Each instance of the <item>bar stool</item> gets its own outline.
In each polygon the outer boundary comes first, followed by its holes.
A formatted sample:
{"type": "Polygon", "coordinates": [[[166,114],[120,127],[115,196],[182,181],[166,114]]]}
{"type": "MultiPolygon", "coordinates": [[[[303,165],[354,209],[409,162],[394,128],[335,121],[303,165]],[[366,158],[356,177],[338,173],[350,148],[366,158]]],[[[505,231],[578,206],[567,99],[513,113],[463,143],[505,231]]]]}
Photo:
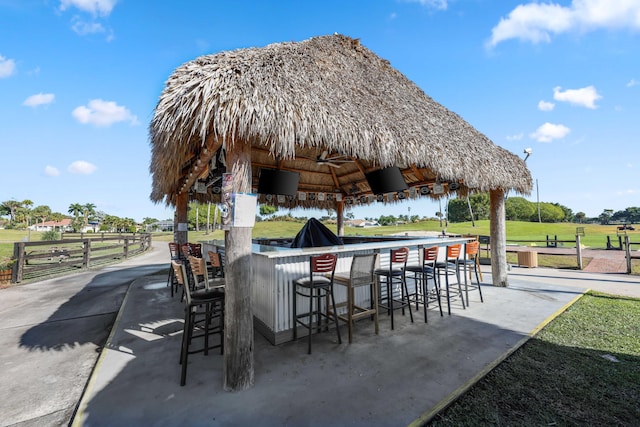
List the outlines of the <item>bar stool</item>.
{"type": "Polygon", "coordinates": [[[185,291],[185,315],[182,342],[180,355],[181,373],[180,385],[185,386],[188,361],[188,355],[202,352],[207,356],[209,349],[220,348],[220,354],[224,353],[224,306],[225,298],[224,287],[206,288],[194,291],[190,290],[187,271],[185,264],[172,261],[172,267],[178,279],[182,284],[185,291]],[[203,338],[203,344],[195,349],[190,348],[193,340],[203,338]],[[209,344],[209,337],[216,334],[220,336],[219,344],[209,344]],[[213,323],[217,320],[216,325],[213,323]]]}
{"type": "MultiPolygon", "coordinates": [[[[483,281],[483,276],[481,268],[480,270],[480,266],[479,239],[479,235],[469,234],[464,234],[463,237],[470,238],[478,242],[478,252],[476,256],[475,257],[475,261],[480,281],[483,281]]],[[[469,277],[471,280],[471,273],[470,271],[469,277]]]]}
{"type": "Polygon", "coordinates": [[[350,272],[348,277],[344,277],[339,275],[334,276],[335,284],[345,286],[347,291],[347,302],[335,306],[346,305],[347,309],[346,314],[342,315],[337,315],[337,318],[347,323],[348,329],[349,343],[352,343],[352,335],[355,321],[365,317],[373,317],[375,328],[375,334],[379,334],[378,311],[378,292],[376,278],[374,272],[378,254],[372,253],[370,254],[355,254],[352,260],[350,272]],[[368,286],[370,294],[370,308],[361,307],[355,304],[355,289],[364,286],[368,286]]]}
{"type": "Polygon", "coordinates": [[[412,265],[405,268],[405,272],[413,273],[413,277],[416,284],[416,292],[415,296],[416,310],[419,310],[419,304],[423,305],[425,323],[427,323],[427,309],[430,301],[437,301],[441,316],[443,316],[439,286],[435,272],[437,259],[439,250],[439,246],[433,246],[422,249],[422,261],[421,265],[412,265]],[[434,284],[433,290],[429,290],[428,283],[429,278],[433,280],[434,284]]]}
{"type": "Polygon", "coordinates": [[[208,251],[209,261],[208,266],[211,267],[211,277],[219,277],[224,278],[224,269],[220,253],[211,251],[208,251]]]}
{"type": "Polygon", "coordinates": [[[191,269],[194,289],[200,289],[204,288],[209,289],[224,286],[225,284],[224,278],[211,277],[207,265],[204,259],[193,256],[189,256],[189,264],[191,269]]]}
{"type": "MultiPolygon", "coordinates": [[[[167,282],[167,286],[171,286],[171,295],[173,298],[175,291],[176,293],[179,285],[173,269],[170,264],[169,272],[167,282]]],[[[168,243],[170,254],[170,261],[177,261],[181,260],[181,255],[180,251],[179,246],[176,242],[170,242],[168,243]]]]}
{"type": "Polygon", "coordinates": [[[337,255],[331,254],[321,254],[323,255],[311,256],[309,264],[309,275],[298,279],[293,282],[294,289],[293,300],[293,339],[297,341],[297,328],[299,323],[308,330],[308,354],[311,354],[311,337],[313,329],[313,319],[315,314],[317,327],[317,333],[321,332],[321,321],[323,317],[326,321],[326,330],[328,330],[328,324],[331,319],[335,322],[338,339],[338,343],[341,344],[341,339],[337,317],[337,313],[333,288],[335,269],[337,262],[337,255]],[[305,297],[309,299],[309,312],[298,314],[297,307],[297,296],[305,297]],[[330,297],[332,306],[332,312],[326,307],[325,312],[322,311],[321,302],[324,297],[328,306],[330,297]],[[305,317],[309,318],[307,324],[303,320],[305,317]],[[316,300],[316,306],[314,309],[314,300],[316,300]]]}
{"type": "Polygon", "coordinates": [[[466,308],[463,295],[457,262],[461,252],[461,244],[454,244],[447,246],[446,257],[444,261],[436,262],[435,269],[438,282],[441,284],[442,282],[440,278],[441,274],[445,274],[445,281],[447,304],[448,314],[451,315],[451,304],[450,306],[451,299],[449,281],[449,276],[455,274],[458,282],[458,291],[454,294],[460,296],[463,308],[466,308]]]}
{"type": "Polygon", "coordinates": [[[464,258],[457,260],[457,268],[462,268],[462,273],[465,279],[465,283],[466,305],[469,306],[469,287],[478,289],[480,296],[481,302],[483,302],[483,298],[480,283],[481,279],[480,279],[478,263],[479,249],[479,241],[475,240],[465,244],[464,258]],[[476,283],[475,285],[471,279],[471,272],[475,273],[476,283]],[[467,267],[469,270],[469,284],[467,280],[467,267]]]}
{"type": "Polygon", "coordinates": [[[404,316],[405,307],[408,307],[411,320],[413,324],[413,319],[406,282],[405,269],[409,253],[409,248],[405,247],[398,249],[390,250],[389,267],[385,268],[376,269],[375,274],[378,280],[379,286],[379,306],[386,309],[391,317],[391,329],[394,330],[394,310],[401,309],[404,316]],[[400,288],[400,299],[394,298],[394,290],[397,294],[397,288],[400,288]],[[382,279],[384,279],[386,294],[382,296],[382,279]],[[395,282],[396,290],[392,289],[395,282]]]}

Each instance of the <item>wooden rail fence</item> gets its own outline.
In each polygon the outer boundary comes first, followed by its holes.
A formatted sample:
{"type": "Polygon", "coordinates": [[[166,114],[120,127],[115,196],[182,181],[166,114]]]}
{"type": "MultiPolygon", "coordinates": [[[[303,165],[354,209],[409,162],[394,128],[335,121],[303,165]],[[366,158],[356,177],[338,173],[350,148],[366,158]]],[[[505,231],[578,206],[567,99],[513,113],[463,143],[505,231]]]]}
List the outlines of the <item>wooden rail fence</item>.
{"type": "Polygon", "coordinates": [[[19,283],[25,280],[31,280],[50,276],[63,274],[120,261],[148,250],[151,246],[151,234],[147,233],[118,234],[98,233],[87,233],[81,238],[76,238],[80,233],[70,237],[68,233],[64,233],[62,239],[54,241],[20,242],[14,243],[14,253],[13,257],[16,261],[13,266],[11,283],[19,283]]]}

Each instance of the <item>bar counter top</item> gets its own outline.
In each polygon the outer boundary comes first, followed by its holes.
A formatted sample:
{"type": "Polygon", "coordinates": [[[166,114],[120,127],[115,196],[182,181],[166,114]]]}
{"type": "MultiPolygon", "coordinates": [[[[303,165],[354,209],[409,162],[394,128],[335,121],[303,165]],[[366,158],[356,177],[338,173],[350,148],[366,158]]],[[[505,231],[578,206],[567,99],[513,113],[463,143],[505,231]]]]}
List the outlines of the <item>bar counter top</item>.
{"type": "MultiPolygon", "coordinates": [[[[425,247],[437,245],[445,246],[449,244],[464,243],[470,238],[441,236],[435,237],[430,236],[410,238],[400,236],[393,240],[347,244],[334,246],[299,248],[294,248],[252,243],[252,253],[258,255],[269,258],[276,258],[297,256],[302,255],[306,256],[327,253],[338,253],[359,251],[389,249],[407,246],[410,247],[425,247]]],[[[224,240],[207,240],[200,243],[220,247],[224,247],[224,240]]]]}

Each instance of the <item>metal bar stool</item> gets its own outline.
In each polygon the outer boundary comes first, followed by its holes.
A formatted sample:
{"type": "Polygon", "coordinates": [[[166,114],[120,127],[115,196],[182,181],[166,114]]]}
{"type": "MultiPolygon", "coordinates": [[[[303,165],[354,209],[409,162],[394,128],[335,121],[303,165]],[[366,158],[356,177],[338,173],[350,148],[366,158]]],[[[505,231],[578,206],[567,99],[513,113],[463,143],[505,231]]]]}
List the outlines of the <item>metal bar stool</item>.
{"type": "Polygon", "coordinates": [[[378,254],[373,253],[369,254],[355,254],[352,260],[350,272],[348,277],[337,275],[334,276],[335,284],[345,286],[347,290],[347,302],[336,306],[346,305],[347,309],[346,313],[342,315],[337,315],[337,318],[347,323],[348,329],[349,343],[352,343],[352,336],[355,321],[365,317],[373,317],[375,328],[375,333],[379,334],[378,311],[378,292],[375,274],[374,273],[378,254]],[[366,308],[355,304],[355,288],[369,286],[370,295],[370,307],[366,308]]]}
{"type": "Polygon", "coordinates": [[[423,305],[425,324],[427,321],[427,309],[430,301],[437,301],[441,316],[443,316],[439,286],[435,272],[437,259],[439,250],[439,246],[433,246],[422,249],[422,264],[416,266],[412,265],[405,268],[405,272],[413,273],[413,277],[416,284],[416,292],[415,296],[416,310],[419,310],[419,304],[423,305]],[[434,283],[434,287],[430,290],[428,284],[428,279],[432,279],[434,283]]]}
{"type": "Polygon", "coordinates": [[[224,287],[208,288],[192,291],[189,287],[187,270],[185,264],[172,261],[172,267],[178,280],[182,282],[185,293],[185,315],[182,342],[180,355],[181,373],[180,385],[185,386],[188,361],[188,355],[202,352],[207,356],[209,349],[220,348],[220,354],[224,353],[224,306],[225,298],[224,287]],[[203,339],[203,345],[194,349],[190,348],[194,339],[203,339]],[[219,343],[211,345],[209,341],[209,337],[216,334],[220,336],[219,343]]]}
{"type": "Polygon", "coordinates": [[[447,303],[448,314],[451,315],[451,295],[449,283],[449,276],[455,274],[457,278],[458,286],[458,291],[454,294],[460,296],[463,308],[466,308],[463,295],[457,262],[461,252],[461,244],[455,244],[447,246],[446,257],[444,261],[436,262],[436,274],[438,282],[441,284],[442,282],[440,278],[441,274],[445,274],[445,284],[447,303]]]}
{"type": "Polygon", "coordinates": [[[338,343],[341,344],[341,339],[338,322],[333,287],[335,269],[337,262],[337,255],[331,254],[321,254],[323,255],[311,256],[309,264],[309,275],[298,279],[293,282],[294,291],[293,298],[293,339],[297,341],[297,328],[299,323],[308,330],[308,354],[311,354],[311,337],[313,330],[313,321],[315,315],[316,321],[317,333],[321,332],[321,321],[324,317],[326,321],[326,330],[328,330],[328,326],[330,319],[335,322],[338,339],[338,343]],[[309,299],[309,311],[305,313],[298,313],[297,302],[298,295],[309,299]],[[324,313],[322,310],[322,298],[326,299],[326,307],[324,313]],[[329,299],[331,299],[332,311],[328,309],[329,299]],[[304,318],[308,318],[308,323],[303,321],[304,318]],[[314,309],[314,300],[316,300],[316,305],[314,309]]]}
{"type": "Polygon", "coordinates": [[[480,279],[478,263],[479,251],[479,243],[476,239],[465,244],[464,258],[457,260],[457,268],[462,268],[462,273],[464,277],[465,284],[466,304],[469,307],[469,288],[473,289],[477,288],[479,292],[481,302],[483,302],[482,290],[480,285],[481,279],[480,279]],[[471,277],[471,272],[475,273],[476,283],[474,284],[471,277]],[[469,271],[469,282],[467,279],[467,268],[469,271]]]}
{"type": "Polygon", "coordinates": [[[411,311],[408,291],[406,283],[405,270],[410,248],[404,247],[390,251],[389,267],[376,269],[375,274],[378,279],[380,295],[378,297],[380,307],[385,308],[391,317],[391,329],[394,330],[394,310],[401,309],[404,316],[405,307],[408,307],[411,320],[413,324],[413,316],[411,311]],[[395,298],[393,293],[397,294],[398,287],[400,290],[400,299],[395,298]],[[382,279],[384,279],[384,287],[386,294],[382,295],[382,279]],[[392,289],[395,282],[396,289],[392,289]]]}

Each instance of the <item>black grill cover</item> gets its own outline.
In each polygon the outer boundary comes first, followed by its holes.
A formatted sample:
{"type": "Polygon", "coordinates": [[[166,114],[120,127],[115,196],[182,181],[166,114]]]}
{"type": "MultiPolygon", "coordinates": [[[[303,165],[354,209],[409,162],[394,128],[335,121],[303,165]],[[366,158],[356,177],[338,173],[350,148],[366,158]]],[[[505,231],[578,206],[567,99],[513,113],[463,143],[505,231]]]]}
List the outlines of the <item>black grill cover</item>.
{"type": "Polygon", "coordinates": [[[291,244],[291,248],[321,247],[328,246],[343,245],[342,240],[319,221],[314,218],[310,218],[296,236],[291,244]]]}

